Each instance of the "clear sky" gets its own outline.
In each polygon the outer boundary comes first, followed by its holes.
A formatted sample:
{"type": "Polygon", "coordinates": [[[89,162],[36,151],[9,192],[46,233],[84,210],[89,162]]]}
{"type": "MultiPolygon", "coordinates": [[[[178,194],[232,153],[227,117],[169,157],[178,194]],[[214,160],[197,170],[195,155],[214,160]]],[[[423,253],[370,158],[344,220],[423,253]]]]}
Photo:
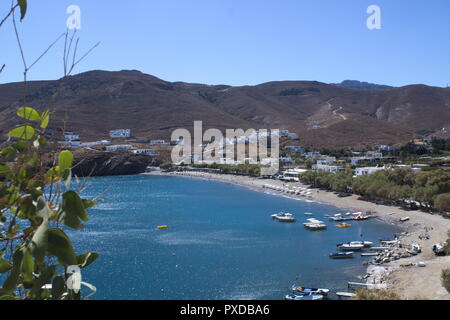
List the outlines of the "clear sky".
{"type": "MultiPolygon", "coordinates": [[[[102,44],[78,67],[75,73],[96,69],[107,70],[135,69],[171,81],[181,81],[211,84],[250,85],[279,80],[314,80],[331,83],[351,79],[398,86],[417,83],[440,86],[450,83],[450,0],[223,0],[29,0],[29,14],[19,27],[29,63],[36,58],[57,36],[65,31],[68,15],[65,11],[69,5],[77,5],[81,8],[80,53],[98,41],[102,44]],[[374,4],[381,8],[381,30],[369,30],[366,25],[368,6],[374,4]]],[[[0,77],[0,83],[20,81],[22,72],[18,49],[14,41],[12,23],[8,22],[0,28],[0,65],[7,65],[0,77]]],[[[29,80],[56,79],[62,77],[62,62],[63,40],[43,60],[30,71],[29,80]]],[[[0,19],[6,13],[9,1],[0,1],[0,19]]]]}

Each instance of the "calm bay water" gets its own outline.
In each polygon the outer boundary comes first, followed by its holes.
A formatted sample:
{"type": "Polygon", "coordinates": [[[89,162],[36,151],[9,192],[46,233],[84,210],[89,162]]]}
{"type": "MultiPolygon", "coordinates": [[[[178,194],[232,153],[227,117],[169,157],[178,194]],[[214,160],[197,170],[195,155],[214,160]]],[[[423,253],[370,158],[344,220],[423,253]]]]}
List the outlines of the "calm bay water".
{"type": "Polygon", "coordinates": [[[346,291],[348,281],[358,281],[357,276],[364,273],[363,260],[358,253],[353,260],[330,260],[327,254],[336,251],[336,243],[359,240],[362,232],[365,240],[377,242],[379,238],[392,238],[399,228],[374,220],[354,223],[350,229],[335,228],[323,215],[347,212],[330,206],[290,199],[258,192],[230,184],[185,178],[148,176],[90,178],[83,197],[96,197],[107,189],[102,202],[90,212],[91,219],[84,231],[71,233],[78,254],[90,250],[101,253],[96,263],[83,272],[83,280],[95,284],[99,292],[92,299],[149,299],[153,300],[184,299],[282,299],[293,283],[346,291]],[[325,221],[330,226],[326,232],[311,232],[304,229],[302,223],[309,217],[303,216],[304,211],[314,213],[314,217],[325,221]],[[270,215],[282,211],[293,212],[299,220],[296,224],[283,224],[273,221],[270,215]],[[169,230],[156,230],[157,225],[169,225],[169,230]]]}

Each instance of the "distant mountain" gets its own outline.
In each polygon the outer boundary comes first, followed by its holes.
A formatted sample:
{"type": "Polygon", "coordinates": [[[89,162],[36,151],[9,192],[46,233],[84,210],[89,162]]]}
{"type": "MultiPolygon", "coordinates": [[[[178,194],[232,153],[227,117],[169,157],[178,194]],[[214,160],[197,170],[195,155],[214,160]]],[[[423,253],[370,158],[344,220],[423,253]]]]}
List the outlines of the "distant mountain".
{"type": "Polygon", "coordinates": [[[346,80],[338,84],[334,84],[334,85],[349,89],[368,90],[382,90],[393,89],[394,87],[389,86],[385,85],[373,84],[374,83],[363,82],[355,80],[346,80]]]}
{"type": "MultiPolygon", "coordinates": [[[[169,139],[174,129],[181,128],[192,129],[194,120],[203,120],[205,129],[250,128],[287,129],[300,134],[303,144],[308,147],[333,149],[347,147],[362,147],[405,142],[423,132],[442,132],[444,127],[450,133],[450,89],[417,85],[381,90],[356,90],[318,82],[296,81],[270,82],[255,86],[234,87],[223,85],[214,86],[179,82],[167,82],[150,75],[135,71],[108,72],[104,71],[92,71],[60,80],[28,82],[26,104],[40,109],[51,108],[53,119],[51,130],[61,133],[63,129],[80,133],[85,141],[108,138],[108,132],[113,129],[130,128],[137,139],[169,139]]],[[[24,91],[21,83],[0,84],[0,134],[4,134],[19,121],[15,113],[21,104],[24,91]]]]}

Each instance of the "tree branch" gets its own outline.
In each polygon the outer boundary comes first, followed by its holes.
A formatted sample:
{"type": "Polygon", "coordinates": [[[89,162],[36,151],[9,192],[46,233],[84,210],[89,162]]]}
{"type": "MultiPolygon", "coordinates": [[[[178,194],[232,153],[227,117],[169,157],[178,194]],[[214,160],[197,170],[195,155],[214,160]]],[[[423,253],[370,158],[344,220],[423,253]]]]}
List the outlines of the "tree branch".
{"type": "Polygon", "coordinates": [[[0,23],[0,27],[4,24],[7,19],[12,15],[14,11],[18,6],[18,4],[17,4],[13,6],[12,6],[10,10],[6,16],[2,19],[0,23]]]}

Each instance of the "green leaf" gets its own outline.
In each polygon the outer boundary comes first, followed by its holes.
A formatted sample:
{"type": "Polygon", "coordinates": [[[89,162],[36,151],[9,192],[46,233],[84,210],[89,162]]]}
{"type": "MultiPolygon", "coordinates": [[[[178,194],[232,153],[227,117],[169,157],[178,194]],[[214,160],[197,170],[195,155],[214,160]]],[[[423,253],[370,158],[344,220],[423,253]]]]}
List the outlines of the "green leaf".
{"type": "Polygon", "coordinates": [[[17,154],[17,150],[12,147],[5,147],[1,152],[1,156],[6,158],[6,160],[13,161],[17,154]]]}
{"type": "Polygon", "coordinates": [[[83,204],[85,209],[88,209],[94,207],[96,204],[97,203],[91,200],[86,199],[82,199],[83,204]]]}
{"type": "Polygon", "coordinates": [[[23,257],[23,252],[20,250],[18,250],[14,253],[13,258],[13,267],[8,277],[5,281],[3,285],[3,289],[9,292],[13,291],[16,287],[19,279],[21,268],[22,261],[23,257]]]}
{"type": "Polygon", "coordinates": [[[70,151],[66,150],[64,151],[63,151],[59,154],[58,165],[59,166],[62,173],[64,173],[66,169],[71,169],[73,165],[73,155],[70,151]]]}
{"type": "Polygon", "coordinates": [[[41,114],[39,112],[32,108],[28,107],[22,107],[18,109],[18,113],[17,114],[18,116],[28,120],[39,122],[40,122],[41,118],[41,114]]]}
{"type": "Polygon", "coordinates": [[[51,212],[51,211],[46,200],[43,196],[42,196],[38,198],[36,207],[37,215],[38,216],[44,219],[49,219],[51,212]]]}
{"type": "Polygon", "coordinates": [[[65,280],[60,276],[56,277],[55,277],[52,283],[52,291],[51,289],[52,299],[55,300],[59,300],[64,292],[65,282],[65,280]]]}
{"type": "Polygon", "coordinates": [[[45,111],[44,111],[41,117],[41,127],[42,129],[46,129],[48,127],[50,115],[49,117],[49,111],[47,110],[45,111]]]}
{"type": "Polygon", "coordinates": [[[47,232],[48,242],[48,246],[47,251],[49,254],[57,257],[60,263],[66,266],[72,265],[76,265],[77,263],[76,257],[74,251],[72,244],[68,236],[62,230],[58,229],[49,229],[47,232]]]}
{"type": "Polygon", "coordinates": [[[23,275],[23,282],[25,287],[27,288],[31,288],[34,280],[33,275],[34,268],[35,266],[31,251],[28,247],[27,247],[22,250],[23,252],[23,257],[21,270],[23,275]]]}
{"type": "Polygon", "coordinates": [[[92,252],[88,252],[82,255],[78,256],[77,257],[77,261],[78,265],[80,268],[84,268],[90,265],[96,260],[98,259],[99,255],[98,253],[92,252]]]}
{"type": "Polygon", "coordinates": [[[7,272],[12,269],[12,265],[6,260],[4,259],[0,259],[0,274],[6,273],[7,272]]]}
{"type": "Polygon", "coordinates": [[[84,228],[79,219],[80,219],[86,222],[90,219],[89,218],[86,212],[83,202],[77,193],[73,191],[68,191],[63,194],[63,200],[62,207],[63,211],[62,220],[65,225],[72,228],[79,230],[79,229],[84,228]]]}
{"type": "Polygon", "coordinates": [[[39,299],[42,297],[37,296],[42,289],[43,286],[50,283],[51,280],[54,276],[56,271],[56,267],[55,266],[52,266],[45,268],[45,270],[41,272],[40,276],[37,278],[35,282],[31,291],[31,294],[33,298],[35,298],[39,299]]]}
{"type": "Polygon", "coordinates": [[[22,21],[24,18],[26,14],[27,10],[27,0],[18,0],[17,2],[20,8],[21,16],[20,20],[22,21]]]}
{"type": "Polygon", "coordinates": [[[11,169],[6,165],[0,165],[0,177],[6,177],[7,175],[11,173],[11,169]]]}
{"type": "Polygon", "coordinates": [[[33,137],[35,133],[35,129],[31,126],[27,125],[23,125],[18,127],[17,127],[9,132],[8,135],[10,137],[22,139],[27,140],[31,140],[33,137]]]}
{"type": "Polygon", "coordinates": [[[48,207],[47,203],[43,197],[39,197],[37,205],[37,216],[43,218],[43,222],[37,229],[32,239],[32,251],[35,257],[37,263],[42,263],[44,259],[47,248],[48,242],[47,232],[48,228],[48,220],[50,216],[51,211],[48,207]]]}

